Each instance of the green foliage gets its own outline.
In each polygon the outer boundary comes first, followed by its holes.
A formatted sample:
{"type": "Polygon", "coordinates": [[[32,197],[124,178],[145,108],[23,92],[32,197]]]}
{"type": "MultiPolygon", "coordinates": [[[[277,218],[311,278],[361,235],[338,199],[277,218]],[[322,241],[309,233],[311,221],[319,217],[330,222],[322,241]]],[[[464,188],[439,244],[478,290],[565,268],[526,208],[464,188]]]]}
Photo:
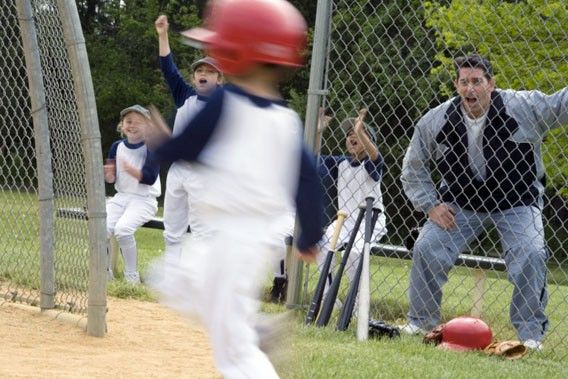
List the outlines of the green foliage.
{"type": "Polygon", "coordinates": [[[329,63],[326,86],[329,91],[325,106],[331,110],[335,117],[323,136],[322,154],[341,154],[344,150],[344,136],[337,126],[345,117],[353,117],[362,105],[369,109],[366,122],[378,132],[378,147],[385,160],[387,170],[383,176],[384,199],[389,217],[389,237],[392,243],[400,243],[408,228],[416,226],[411,217],[411,207],[403,193],[399,179],[402,161],[414,123],[432,104],[439,102],[437,78],[429,75],[436,52],[433,33],[424,25],[424,9],[421,1],[370,2],[365,0],[340,1],[334,9],[330,42],[329,63]]]}
{"type": "Polygon", "coordinates": [[[155,104],[167,116],[172,113],[174,106],[164,80],[159,69],[158,46],[154,23],[159,14],[166,14],[169,18],[172,50],[176,53],[176,61],[180,68],[188,67],[195,58],[201,55],[199,51],[182,47],[176,37],[176,32],[199,24],[196,5],[191,2],[149,0],[145,1],[128,0],[124,1],[111,0],[78,3],[87,45],[95,92],[103,145],[104,150],[108,149],[113,141],[119,137],[116,131],[120,110],[133,104],[155,104]]]}
{"type": "MultiPolygon", "coordinates": [[[[460,54],[479,53],[489,57],[495,69],[497,82],[502,88],[531,89],[537,88],[544,92],[550,92],[560,89],[565,85],[564,80],[568,73],[568,63],[565,58],[568,51],[568,40],[564,37],[568,26],[568,11],[563,1],[545,1],[539,0],[516,2],[505,2],[493,0],[478,1],[454,0],[449,7],[436,2],[425,2],[427,25],[436,31],[436,40],[439,52],[436,57],[442,64],[433,73],[453,77],[452,58],[460,54]]],[[[442,88],[447,96],[454,92],[447,83],[442,88]]]]}
{"type": "MultiPolygon", "coordinates": [[[[549,94],[564,87],[568,76],[568,40],[565,35],[568,28],[568,10],[564,1],[529,0],[525,1],[505,2],[494,0],[475,1],[463,0],[453,0],[449,6],[436,2],[425,2],[427,25],[435,30],[438,52],[436,58],[442,64],[433,70],[432,74],[440,79],[442,93],[448,96],[454,92],[450,78],[454,77],[452,64],[454,56],[471,53],[479,53],[488,57],[494,66],[496,80],[499,87],[518,89],[538,89],[549,94]]],[[[568,138],[565,129],[550,133],[544,146],[543,154],[547,170],[548,184],[567,195],[568,169],[565,148],[568,142],[568,138]]]]}
{"type": "Polygon", "coordinates": [[[435,51],[431,36],[423,24],[421,1],[395,1],[373,6],[367,1],[359,0],[349,8],[339,8],[334,12],[329,74],[330,88],[329,106],[336,113],[338,120],[354,115],[361,105],[369,106],[369,115],[382,134],[393,141],[405,134],[416,118],[420,116],[435,95],[435,89],[428,74],[435,51]]]}
{"type": "MultiPolygon", "coordinates": [[[[101,131],[103,150],[106,151],[119,136],[116,130],[120,110],[127,106],[138,103],[143,105],[154,104],[159,108],[168,120],[172,120],[175,113],[175,106],[159,69],[158,46],[157,36],[154,26],[155,19],[161,14],[167,14],[170,26],[170,44],[177,64],[185,78],[190,78],[190,64],[202,55],[202,51],[182,45],[178,36],[178,32],[201,24],[201,18],[206,2],[202,0],[78,0],[78,8],[86,40],[95,91],[99,121],[101,131]]],[[[305,110],[305,95],[308,83],[309,71],[303,67],[283,88],[284,97],[291,98],[291,106],[303,114],[305,110]]],[[[315,3],[308,1],[294,1],[310,22],[315,16],[315,3]]]]}

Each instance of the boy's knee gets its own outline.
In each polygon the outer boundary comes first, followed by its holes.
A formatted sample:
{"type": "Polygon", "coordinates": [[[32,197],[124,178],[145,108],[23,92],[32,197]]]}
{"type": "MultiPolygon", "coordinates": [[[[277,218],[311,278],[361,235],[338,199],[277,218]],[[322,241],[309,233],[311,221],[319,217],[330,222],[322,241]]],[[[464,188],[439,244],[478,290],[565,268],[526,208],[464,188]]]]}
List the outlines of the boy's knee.
{"type": "Polygon", "coordinates": [[[134,236],[135,229],[129,227],[117,225],[114,230],[114,235],[119,242],[122,240],[133,238],[134,236]]]}

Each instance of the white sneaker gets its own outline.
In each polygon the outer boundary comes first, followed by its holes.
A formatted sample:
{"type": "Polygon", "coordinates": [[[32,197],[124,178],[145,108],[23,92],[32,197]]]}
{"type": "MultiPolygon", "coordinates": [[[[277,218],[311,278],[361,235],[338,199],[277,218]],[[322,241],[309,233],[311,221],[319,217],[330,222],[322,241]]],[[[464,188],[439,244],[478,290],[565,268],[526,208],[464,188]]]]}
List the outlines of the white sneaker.
{"type": "Polygon", "coordinates": [[[424,335],[428,332],[412,323],[408,323],[403,325],[398,326],[398,329],[403,333],[409,335],[424,335]]]}
{"type": "Polygon", "coordinates": [[[124,275],[124,277],[127,283],[132,284],[139,284],[141,283],[140,278],[140,276],[138,272],[129,272],[131,273],[125,272],[124,275]]]}
{"type": "Polygon", "coordinates": [[[526,347],[531,350],[536,351],[541,351],[543,350],[543,346],[542,342],[531,339],[529,339],[525,341],[524,340],[523,345],[526,347]]]}

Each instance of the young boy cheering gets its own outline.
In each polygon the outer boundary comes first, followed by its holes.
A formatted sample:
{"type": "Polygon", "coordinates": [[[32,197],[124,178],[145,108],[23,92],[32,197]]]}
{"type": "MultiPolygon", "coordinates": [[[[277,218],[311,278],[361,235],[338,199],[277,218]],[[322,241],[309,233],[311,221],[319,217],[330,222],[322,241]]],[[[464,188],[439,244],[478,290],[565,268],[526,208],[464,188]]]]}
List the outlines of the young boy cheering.
{"type": "MultiPolygon", "coordinates": [[[[223,77],[216,61],[209,56],[198,60],[192,64],[192,86],[184,80],[175,64],[170,47],[168,34],[169,26],[167,16],[161,14],[154,23],[158,36],[159,44],[160,66],[177,108],[173,129],[173,136],[179,135],[191,119],[201,110],[211,94],[221,85],[223,77]]],[[[192,205],[201,187],[199,179],[192,170],[190,162],[176,161],[169,168],[166,180],[166,187],[164,201],[164,230],[165,250],[164,255],[173,262],[177,262],[181,253],[183,239],[190,224],[193,236],[204,232],[200,220],[196,215],[192,205]]]]}
{"type": "MultiPolygon", "coordinates": [[[[107,162],[104,167],[105,182],[115,184],[116,194],[106,203],[107,221],[107,237],[114,235],[120,247],[124,261],[124,277],[127,282],[133,284],[140,284],[140,277],[137,267],[137,249],[134,234],[137,229],[151,219],[157,212],[157,198],[161,192],[159,176],[159,167],[151,157],[153,153],[148,150],[145,141],[145,131],[150,115],[147,109],[139,105],[134,105],[124,109],[120,113],[119,129],[124,138],[114,142],[108,154],[107,162]]],[[[113,278],[112,268],[108,267],[109,278],[113,278]]]]}

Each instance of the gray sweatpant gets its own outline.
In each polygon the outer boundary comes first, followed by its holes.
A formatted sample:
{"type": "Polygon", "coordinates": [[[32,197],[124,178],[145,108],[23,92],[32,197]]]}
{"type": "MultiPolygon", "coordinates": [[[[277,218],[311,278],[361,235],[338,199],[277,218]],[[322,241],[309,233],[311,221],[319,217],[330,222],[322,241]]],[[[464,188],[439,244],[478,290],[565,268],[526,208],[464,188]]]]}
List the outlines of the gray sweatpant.
{"type": "Polygon", "coordinates": [[[510,318],[521,342],[529,339],[542,340],[548,321],[544,312],[547,302],[546,278],[548,253],[544,241],[544,231],[541,210],[535,206],[524,206],[491,213],[476,212],[460,209],[456,204],[451,205],[456,211],[456,227],[449,231],[445,231],[429,220],[424,225],[413,249],[413,262],[411,271],[409,296],[410,308],[407,316],[410,323],[428,330],[439,324],[441,318],[440,309],[442,297],[442,286],[447,282],[448,274],[460,254],[474,238],[480,234],[487,225],[494,224],[499,234],[502,249],[508,272],[508,279],[514,287],[510,310],[510,318]]]}

